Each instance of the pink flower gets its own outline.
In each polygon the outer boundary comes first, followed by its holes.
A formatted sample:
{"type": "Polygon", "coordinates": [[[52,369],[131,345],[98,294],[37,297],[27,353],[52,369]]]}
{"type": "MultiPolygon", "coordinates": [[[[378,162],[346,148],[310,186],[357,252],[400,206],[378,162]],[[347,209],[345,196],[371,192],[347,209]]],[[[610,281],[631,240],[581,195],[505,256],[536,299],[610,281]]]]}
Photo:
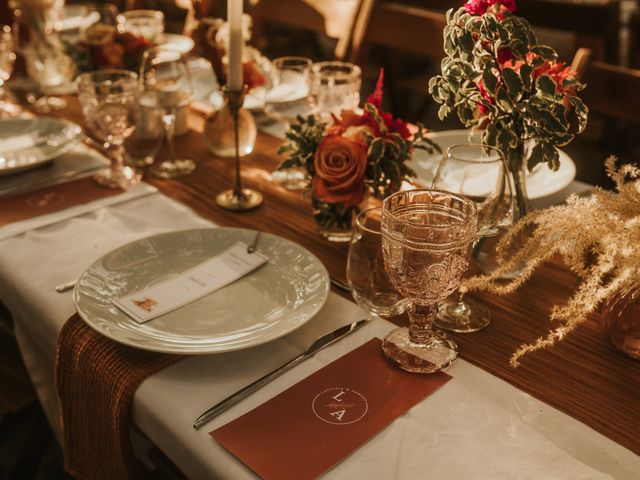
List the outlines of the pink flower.
{"type": "Polygon", "coordinates": [[[496,15],[501,21],[503,18],[505,13],[508,12],[512,13],[515,12],[516,8],[515,0],[469,0],[463,5],[468,14],[482,16],[488,11],[496,15]]]}

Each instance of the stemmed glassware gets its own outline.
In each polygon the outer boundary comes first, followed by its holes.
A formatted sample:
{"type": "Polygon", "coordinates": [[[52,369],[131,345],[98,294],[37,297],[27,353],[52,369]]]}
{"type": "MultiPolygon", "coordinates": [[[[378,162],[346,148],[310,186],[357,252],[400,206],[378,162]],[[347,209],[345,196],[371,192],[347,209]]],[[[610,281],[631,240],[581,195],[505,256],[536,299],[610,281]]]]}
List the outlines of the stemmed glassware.
{"type": "Polygon", "coordinates": [[[135,120],[138,101],[138,78],[134,72],[123,70],[100,70],[82,74],[77,77],[78,96],[86,122],[94,135],[100,140],[111,157],[111,168],[99,172],[94,178],[98,184],[111,188],[126,188],[140,181],[141,177],[140,173],[128,166],[123,165],[124,157],[124,150],[123,143],[135,131],[135,120]]]}
{"type": "Polygon", "coordinates": [[[348,283],[355,301],[364,309],[373,315],[384,316],[393,316],[401,314],[405,311],[406,300],[393,286],[385,268],[382,252],[382,246],[381,219],[382,211],[381,207],[373,207],[362,211],[356,218],[350,243],[346,271],[348,283]]]}
{"type": "MultiPolygon", "coordinates": [[[[498,149],[478,144],[458,144],[448,148],[439,165],[432,184],[432,188],[443,189],[467,196],[475,202],[478,210],[478,219],[477,240],[474,248],[481,247],[482,238],[494,236],[513,222],[513,199],[509,174],[503,155],[498,149]]],[[[486,327],[491,322],[491,312],[486,306],[469,299],[464,299],[462,292],[455,300],[440,303],[435,326],[442,329],[462,333],[474,332],[486,327]]]]}
{"type": "Polygon", "coordinates": [[[395,329],[386,336],[383,342],[383,351],[387,358],[404,370],[423,373],[439,371],[449,366],[457,356],[457,344],[444,335],[432,330],[432,326],[437,310],[436,304],[456,290],[467,267],[472,245],[476,237],[477,212],[475,203],[466,197],[449,192],[424,189],[397,192],[383,200],[382,215],[382,247],[385,265],[394,286],[408,300],[407,311],[410,321],[409,327],[395,329]]]}
{"type": "Polygon", "coordinates": [[[11,27],[7,25],[1,25],[0,28],[0,117],[16,115],[20,110],[19,106],[13,102],[4,85],[4,84],[11,76],[16,57],[15,50],[15,34],[11,27]]]}
{"type": "MultiPolygon", "coordinates": [[[[285,123],[287,129],[296,119],[297,115],[306,115],[309,111],[309,78],[312,61],[304,57],[289,56],[276,58],[272,62],[273,72],[272,76],[273,84],[265,104],[265,113],[272,118],[285,123]]],[[[304,169],[296,166],[272,172],[272,181],[290,190],[304,189],[309,180],[304,169]]]]}
{"type": "Polygon", "coordinates": [[[140,72],[140,84],[146,99],[153,102],[155,106],[161,110],[162,119],[169,148],[169,158],[159,162],[152,167],[152,173],[162,178],[173,178],[191,173],[196,166],[194,161],[183,157],[178,159],[175,147],[175,128],[177,112],[188,105],[193,95],[193,87],[188,66],[181,53],[162,46],[158,46],[145,51],[140,72]]]}

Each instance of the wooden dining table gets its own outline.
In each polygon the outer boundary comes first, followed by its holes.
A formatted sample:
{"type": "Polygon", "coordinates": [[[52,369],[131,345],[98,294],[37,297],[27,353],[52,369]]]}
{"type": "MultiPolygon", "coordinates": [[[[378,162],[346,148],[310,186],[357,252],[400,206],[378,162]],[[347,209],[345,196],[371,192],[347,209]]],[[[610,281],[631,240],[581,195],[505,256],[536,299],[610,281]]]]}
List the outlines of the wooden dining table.
{"type": "MultiPolygon", "coordinates": [[[[586,425],[640,457],[640,362],[622,354],[611,345],[607,329],[599,313],[592,314],[570,335],[552,348],[526,355],[517,369],[509,365],[509,358],[521,344],[533,342],[555,326],[548,319],[552,307],[567,300],[576,287],[578,278],[557,257],[540,267],[528,283],[516,292],[503,297],[481,292],[472,294],[474,298],[489,307],[493,316],[490,326],[480,332],[469,334],[450,334],[459,345],[459,357],[586,425]]],[[[217,194],[233,185],[235,172],[233,159],[217,157],[210,152],[203,134],[204,116],[192,110],[188,117],[190,131],[176,140],[176,148],[196,161],[197,169],[192,175],[165,181],[146,174],[144,180],[159,189],[161,193],[187,206],[200,216],[222,226],[256,229],[294,241],[316,255],[326,267],[331,277],[341,282],[346,282],[345,268],[349,244],[329,242],[321,237],[313,218],[309,199],[300,191],[289,191],[270,181],[270,174],[282,159],[276,152],[283,140],[264,132],[259,132],[254,151],[241,159],[243,184],[262,193],[265,201],[259,208],[245,212],[233,212],[219,207],[215,200],[217,194]]],[[[68,108],[54,114],[87,128],[76,97],[67,97],[68,108]]],[[[408,324],[405,315],[390,320],[401,325],[408,324]]],[[[337,289],[333,292],[349,298],[349,294],[337,289]]]]}

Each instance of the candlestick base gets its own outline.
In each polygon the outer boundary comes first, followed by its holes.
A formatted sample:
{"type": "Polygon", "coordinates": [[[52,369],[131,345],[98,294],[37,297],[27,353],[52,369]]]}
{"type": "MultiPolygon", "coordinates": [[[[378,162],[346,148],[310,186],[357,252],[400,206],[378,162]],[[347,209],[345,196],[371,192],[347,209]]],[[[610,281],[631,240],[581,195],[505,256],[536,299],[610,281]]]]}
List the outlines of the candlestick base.
{"type": "Polygon", "coordinates": [[[226,190],[218,194],[216,198],[216,203],[223,208],[235,211],[247,211],[255,208],[261,205],[263,201],[263,197],[261,193],[251,189],[243,188],[239,193],[233,189],[226,190]]]}

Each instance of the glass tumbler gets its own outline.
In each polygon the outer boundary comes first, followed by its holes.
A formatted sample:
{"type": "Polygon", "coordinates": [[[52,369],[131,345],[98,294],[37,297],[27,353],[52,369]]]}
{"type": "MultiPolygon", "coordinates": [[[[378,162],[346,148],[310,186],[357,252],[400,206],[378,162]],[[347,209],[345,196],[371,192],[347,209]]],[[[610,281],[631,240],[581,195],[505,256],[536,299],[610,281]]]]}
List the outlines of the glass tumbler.
{"type": "Polygon", "coordinates": [[[310,77],[310,104],[313,111],[322,118],[328,119],[331,114],[339,115],[342,110],[352,110],[358,107],[360,100],[361,78],[361,69],[355,64],[337,61],[316,62],[311,66],[310,77]]]}
{"type": "Polygon", "coordinates": [[[158,10],[138,9],[140,10],[130,10],[122,13],[117,16],[117,24],[119,32],[127,32],[145,39],[156,44],[161,43],[165,25],[164,14],[158,10]]]}
{"type": "Polygon", "coordinates": [[[402,295],[394,288],[386,271],[382,251],[381,219],[382,211],[381,207],[374,207],[363,211],[357,216],[351,238],[346,271],[348,283],[355,301],[372,315],[384,316],[392,316],[401,314],[405,311],[406,301],[402,295]]]}

